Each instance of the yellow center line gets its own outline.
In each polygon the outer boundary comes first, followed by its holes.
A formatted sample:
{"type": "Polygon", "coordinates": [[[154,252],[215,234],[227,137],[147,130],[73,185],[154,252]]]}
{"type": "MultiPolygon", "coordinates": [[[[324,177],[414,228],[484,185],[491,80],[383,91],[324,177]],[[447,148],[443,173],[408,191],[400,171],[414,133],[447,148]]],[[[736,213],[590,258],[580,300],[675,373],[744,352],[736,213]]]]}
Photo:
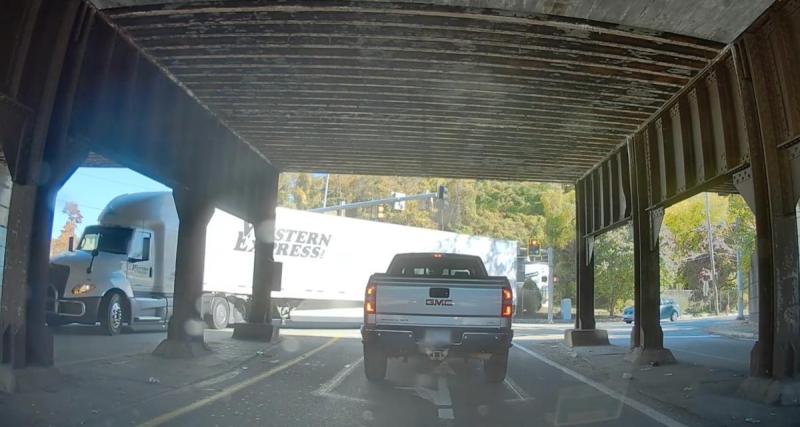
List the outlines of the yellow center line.
{"type": "Polygon", "coordinates": [[[320,346],[308,351],[285,363],[241,382],[230,386],[222,390],[217,393],[166,413],[138,425],[138,427],[152,427],[159,426],[178,417],[221,399],[229,396],[290,367],[308,358],[338,341],[340,337],[335,337],[320,346]]]}

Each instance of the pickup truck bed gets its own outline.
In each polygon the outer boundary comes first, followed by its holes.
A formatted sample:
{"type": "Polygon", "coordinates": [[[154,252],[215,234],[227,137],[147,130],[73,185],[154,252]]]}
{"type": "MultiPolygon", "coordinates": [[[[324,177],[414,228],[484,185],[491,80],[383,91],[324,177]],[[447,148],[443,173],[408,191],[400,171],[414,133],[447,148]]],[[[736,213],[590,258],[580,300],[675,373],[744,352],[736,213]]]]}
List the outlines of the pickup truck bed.
{"type": "Polygon", "coordinates": [[[511,290],[506,277],[487,277],[482,263],[478,257],[450,254],[405,254],[396,256],[393,266],[405,258],[432,256],[438,257],[433,274],[399,276],[397,271],[386,274],[375,274],[370,278],[365,297],[365,321],[362,333],[365,355],[365,367],[369,379],[382,379],[385,374],[385,359],[389,357],[410,357],[420,355],[436,360],[442,360],[449,357],[479,358],[490,366],[486,376],[495,382],[505,377],[505,363],[513,335],[511,327],[511,290]],[[480,266],[462,271],[446,268],[450,265],[464,265],[464,259],[474,263],[476,258],[480,266]],[[446,278],[440,275],[441,270],[447,273],[446,278]],[[370,373],[370,366],[376,366],[370,373]]]}

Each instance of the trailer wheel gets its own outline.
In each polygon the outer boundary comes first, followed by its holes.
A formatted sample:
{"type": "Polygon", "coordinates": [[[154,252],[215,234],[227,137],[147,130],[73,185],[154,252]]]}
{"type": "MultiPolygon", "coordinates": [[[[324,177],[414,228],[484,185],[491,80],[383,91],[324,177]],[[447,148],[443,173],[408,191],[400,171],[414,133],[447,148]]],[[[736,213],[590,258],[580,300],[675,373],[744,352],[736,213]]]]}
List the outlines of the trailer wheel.
{"type": "Polygon", "coordinates": [[[124,298],[119,293],[115,292],[110,292],[104,297],[99,309],[99,319],[102,331],[108,335],[116,335],[120,333],[122,328],[124,319],[126,318],[124,298]]]}
{"type": "Polygon", "coordinates": [[[230,313],[228,301],[221,298],[213,298],[210,314],[206,315],[206,322],[211,329],[223,329],[227,327],[229,323],[230,313]]]}
{"type": "Polygon", "coordinates": [[[387,368],[388,358],[386,354],[381,350],[372,345],[364,344],[364,362],[365,374],[368,381],[375,382],[381,381],[385,379],[387,368]]]}
{"type": "Polygon", "coordinates": [[[489,359],[484,361],[484,374],[487,382],[492,383],[499,383],[504,381],[506,376],[508,363],[508,351],[496,354],[492,354],[489,359]]]}

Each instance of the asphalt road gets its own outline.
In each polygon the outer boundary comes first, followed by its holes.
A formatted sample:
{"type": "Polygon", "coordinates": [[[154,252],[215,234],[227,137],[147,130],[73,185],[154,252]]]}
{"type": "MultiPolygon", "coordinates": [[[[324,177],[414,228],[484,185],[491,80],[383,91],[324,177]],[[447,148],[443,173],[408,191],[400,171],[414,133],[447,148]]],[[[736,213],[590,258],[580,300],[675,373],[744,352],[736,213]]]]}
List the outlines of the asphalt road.
{"type": "MultiPolygon", "coordinates": [[[[749,371],[749,356],[754,340],[730,338],[709,334],[706,329],[720,319],[682,319],[675,322],[664,322],[662,326],[665,337],[665,344],[681,362],[724,368],[745,374],[749,371]]],[[[88,360],[99,359],[120,355],[150,352],[167,336],[164,332],[131,332],[115,337],[108,337],[100,334],[98,328],[86,326],[72,325],[54,330],[56,361],[58,365],[67,365],[88,360]]],[[[569,325],[530,325],[520,324],[515,326],[518,337],[531,335],[543,340],[547,339],[558,340],[569,325]]],[[[620,322],[601,322],[597,327],[607,330],[612,344],[625,347],[629,346],[631,326],[620,322]]],[[[230,336],[232,329],[223,330],[205,330],[207,339],[212,339],[216,336],[230,336]]]]}
{"type": "MultiPolygon", "coordinates": [[[[754,340],[724,337],[707,333],[707,329],[721,319],[709,318],[680,320],[675,322],[662,321],[662,329],[664,333],[664,345],[671,350],[679,362],[728,369],[746,375],[749,371],[750,352],[754,344],[754,340]]],[[[608,330],[610,342],[614,345],[629,347],[631,326],[620,322],[613,323],[603,323],[597,326],[608,330]]]]}
{"type": "MultiPolygon", "coordinates": [[[[594,425],[637,426],[659,422],[669,424],[672,420],[657,409],[623,404],[623,397],[539,355],[533,348],[533,343],[558,339],[566,325],[517,325],[518,339],[510,354],[509,374],[506,382],[494,386],[484,381],[481,362],[457,360],[439,364],[418,360],[391,360],[387,381],[377,384],[368,383],[364,376],[361,344],[357,330],[286,330],[279,349],[281,364],[254,366],[240,375],[206,390],[196,390],[167,397],[145,408],[137,408],[136,419],[145,425],[212,426],[241,425],[359,425],[401,426],[418,425],[559,425],[590,422],[594,425]]],[[[708,334],[705,330],[714,320],[690,320],[663,325],[666,343],[680,361],[745,372],[752,341],[724,338],[708,334]]],[[[92,327],[68,326],[55,331],[57,365],[66,366],[83,361],[151,351],[166,335],[162,332],[141,332],[112,337],[102,336],[92,327]]],[[[631,327],[622,323],[605,323],[597,326],[608,330],[613,344],[627,346],[631,327]]],[[[230,335],[230,330],[207,330],[207,340],[230,335]]]]}
{"type": "Polygon", "coordinates": [[[290,341],[293,358],[280,357],[287,362],[277,366],[250,365],[247,376],[214,388],[211,392],[196,391],[160,399],[155,405],[138,409],[138,415],[145,425],[199,426],[258,425],[346,426],[439,426],[443,425],[476,426],[509,426],[560,425],[589,422],[599,426],[639,426],[654,423],[652,417],[622,403],[621,397],[598,389],[591,384],[541,360],[523,344],[511,350],[508,381],[497,385],[487,384],[484,380],[480,363],[457,360],[436,364],[425,361],[391,360],[386,382],[376,384],[369,383],[363,373],[362,347],[355,331],[325,331],[326,337],[305,335],[313,332],[299,331],[283,338],[290,341]]]}

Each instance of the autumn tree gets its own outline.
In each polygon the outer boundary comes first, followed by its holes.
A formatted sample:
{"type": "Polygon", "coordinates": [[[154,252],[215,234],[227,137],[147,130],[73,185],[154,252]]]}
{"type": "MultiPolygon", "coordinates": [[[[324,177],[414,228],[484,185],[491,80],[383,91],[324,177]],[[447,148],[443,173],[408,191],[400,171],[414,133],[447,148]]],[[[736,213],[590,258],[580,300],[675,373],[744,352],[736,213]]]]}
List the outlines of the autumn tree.
{"type": "Polygon", "coordinates": [[[69,249],[69,239],[75,237],[78,225],[82,223],[83,217],[77,204],[77,203],[69,201],[65,203],[65,204],[61,212],[67,215],[67,219],[58,237],[52,241],[51,248],[51,256],[53,256],[65,252],[69,249]]]}

